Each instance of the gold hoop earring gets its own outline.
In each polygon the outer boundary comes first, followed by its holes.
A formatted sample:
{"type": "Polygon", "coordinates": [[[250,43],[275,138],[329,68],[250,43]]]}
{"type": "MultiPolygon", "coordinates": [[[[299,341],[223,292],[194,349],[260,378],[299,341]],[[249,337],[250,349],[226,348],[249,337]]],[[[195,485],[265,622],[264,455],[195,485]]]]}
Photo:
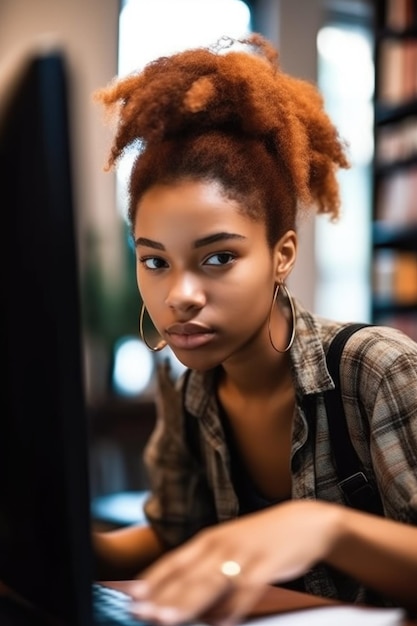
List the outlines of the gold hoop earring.
{"type": "Polygon", "coordinates": [[[295,336],[296,328],[296,317],[293,299],[288,289],[284,283],[277,283],[275,288],[270,312],[268,322],[268,331],[270,342],[272,346],[277,352],[281,353],[285,353],[290,350],[293,344],[295,336]],[[292,329],[290,337],[288,344],[285,349],[281,350],[276,347],[273,341],[271,331],[271,321],[272,313],[278,297],[281,287],[285,292],[285,294],[290,306],[291,315],[292,319],[292,329]]]}
{"type": "Polygon", "coordinates": [[[162,350],[162,349],[166,347],[167,343],[166,341],[161,339],[155,347],[151,346],[146,339],[144,332],[143,325],[144,318],[146,310],[144,303],[142,304],[139,321],[139,330],[141,338],[149,350],[153,352],[158,352],[162,350]]]}

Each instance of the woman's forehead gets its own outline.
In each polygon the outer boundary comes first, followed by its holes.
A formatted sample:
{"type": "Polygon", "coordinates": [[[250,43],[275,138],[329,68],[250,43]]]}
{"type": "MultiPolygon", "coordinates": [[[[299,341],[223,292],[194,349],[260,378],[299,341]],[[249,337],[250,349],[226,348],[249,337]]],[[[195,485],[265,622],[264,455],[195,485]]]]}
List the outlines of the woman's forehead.
{"type": "Polygon", "coordinates": [[[252,238],[260,235],[265,236],[265,225],[261,222],[255,221],[244,212],[244,207],[237,201],[226,196],[218,184],[205,181],[201,182],[189,181],[172,185],[158,185],[153,187],[146,192],[138,205],[135,226],[135,240],[139,237],[149,238],[156,241],[176,239],[180,238],[189,242],[197,242],[215,237],[223,233],[229,233],[232,238],[252,238]]]}
{"type": "Polygon", "coordinates": [[[173,222],[188,219],[198,221],[208,221],[221,222],[226,220],[245,221],[249,219],[245,212],[245,207],[237,200],[226,194],[223,189],[218,183],[210,181],[184,181],[171,184],[156,185],[149,189],[142,197],[138,204],[136,216],[136,224],[144,224],[159,221],[169,221],[173,222]]]}

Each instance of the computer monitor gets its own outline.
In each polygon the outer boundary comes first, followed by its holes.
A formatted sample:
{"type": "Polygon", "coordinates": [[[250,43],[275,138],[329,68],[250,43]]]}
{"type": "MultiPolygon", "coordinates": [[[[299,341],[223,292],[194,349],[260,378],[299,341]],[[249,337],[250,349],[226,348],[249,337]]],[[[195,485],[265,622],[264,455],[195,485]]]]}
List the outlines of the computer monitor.
{"type": "Polygon", "coordinates": [[[72,624],[82,624],[80,616],[88,614],[92,569],[89,553],[89,538],[85,523],[89,513],[86,451],[88,437],[83,385],[79,282],[77,258],[74,197],[72,184],[68,100],[68,78],[64,54],[59,50],[26,53],[5,85],[1,83],[0,142],[0,199],[2,227],[2,244],[6,259],[2,289],[2,308],[7,311],[2,326],[2,356],[6,362],[6,376],[3,380],[3,397],[5,401],[0,422],[0,579],[28,601],[72,624]]]}

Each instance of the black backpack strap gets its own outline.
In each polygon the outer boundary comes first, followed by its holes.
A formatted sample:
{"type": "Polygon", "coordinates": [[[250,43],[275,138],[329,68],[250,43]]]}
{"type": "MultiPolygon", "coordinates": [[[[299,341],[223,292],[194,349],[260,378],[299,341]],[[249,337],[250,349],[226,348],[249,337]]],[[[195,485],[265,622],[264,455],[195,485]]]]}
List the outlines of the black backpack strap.
{"type": "Polygon", "coordinates": [[[383,508],[378,492],[369,481],[364,472],[357,454],[351,441],[346,421],[340,387],[340,364],[344,347],[349,337],[360,329],[370,325],[362,323],[354,323],[343,327],[332,340],[327,352],[327,364],[329,372],[335,382],[335,389],[327,391],[324,395],[331,445],[339,481],[339,485],[349,505],[356,508],[373,513],[382,514],[383,508]]]}
{"type": "Polygon", "coordinates": [[[199,429],[199,424],[197,418],[186,410],[186,393],[188,382],[191,372],[189,369],[185,371],[183,387],[183,399],[182,403],[183,407],[184,423],[185,441],[193,459],[199,463],[201,462],[201,451],[199,429]]]}

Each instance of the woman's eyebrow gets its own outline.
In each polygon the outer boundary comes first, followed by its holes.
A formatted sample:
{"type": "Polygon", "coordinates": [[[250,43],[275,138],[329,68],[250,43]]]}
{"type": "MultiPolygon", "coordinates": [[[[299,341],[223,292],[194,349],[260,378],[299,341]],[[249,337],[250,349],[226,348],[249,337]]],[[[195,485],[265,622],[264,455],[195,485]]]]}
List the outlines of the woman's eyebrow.
{"type": "Polygon", "coordinates": [[[194,248],[198,248],[214,243],[226,240],[234,239],[243,240],[247,238],[242,235],[236,233],[220,232],[197,239],[194,243],[194,248]]]}
{"type": "Polygon", "coordinates": [[[136,247],[141,245],[144,246],[164,251],[165,250],[165,246],[161,243],[147,238],[142,237],[138,237],[135,241],[135,245],[136,247]]]}
{"type": "MultiPolygon", "coordinates": [[[[247,238],[242,235],[236,233],[220,232],[200,238],[195,241],[193,245],[194,248],[198,248],[214,243],[227,240],[234,239],[243,240],[247,238]]],[[[162,243],[143,237],[138,237],[135,241],[135,247],[140,246],[140,245],[163,251],[167,249],[165,247],[162,243]]]]}

